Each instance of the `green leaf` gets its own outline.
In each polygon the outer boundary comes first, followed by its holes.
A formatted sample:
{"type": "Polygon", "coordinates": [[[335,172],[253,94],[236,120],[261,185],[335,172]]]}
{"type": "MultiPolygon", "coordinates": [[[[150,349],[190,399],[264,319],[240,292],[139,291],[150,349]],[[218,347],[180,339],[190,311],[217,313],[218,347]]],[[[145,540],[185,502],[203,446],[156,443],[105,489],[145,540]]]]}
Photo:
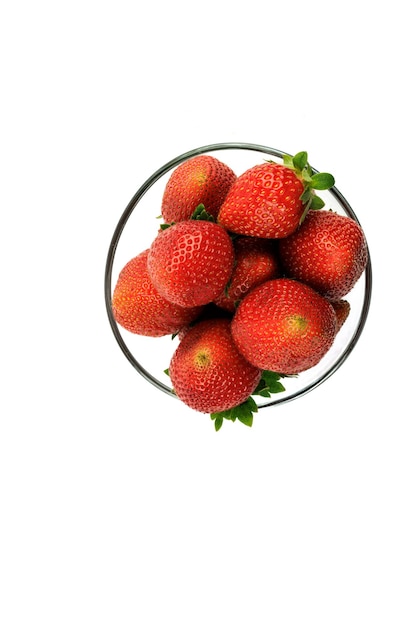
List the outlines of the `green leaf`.
{"type": "Polygon", "coordinates": [[[304,151],[297,153],[293,158],[293,163],[294,167],[302,172],[306,166],[308,162],[308,155],[306,151],[304,151]]]}
{"type": "Polygon", "coordinates": [[[247,414],[242,414],[238,416],[238,420],[245,425],[249,427],[252,427],[253,423],[253,416],[251,412],[247,414]]]}
{"type": "Polygon", "coordinates": [[[311,199],[312,195],[312,191],[308,185],[307,187],[305,187],[304,191],[300,197],[300,199],[304,205],[306,203],[311,199]]]}
{"type": "Polygon", "coordinates": [[[280,381],[283,377],[283,375],[279,373],[266,370],[262,374],[261,380],[252,395],[260,395],[264,397],[270,397],[272,393],[279,393],[285,391],[285,387],[283,385],[280,381]]]}
{"type": "Polygon", "coordinates": [[[176,223],[174,222],[170,222],[172,223],[164,223],[160,224],[160,228],[161,230],[165,230],[169,228],[170,227],[176,223]]]}
{"type": "Polygon", "coordinates": [[[215,419],[214,425],[215,427],[215,431],[219,431],[222,426],[223,422],[223,420],[222,416],[218,415],[215,419]]]}
{"type": "Polygon", "coordinates": [[[196,220],[215,222],[215,220],[213,216],[207,212],[205,207],[203,204],[199,204],[196,208],[191,217],[191,219],[196,220]]]}
{"type": "Polygon", "coordinates": [[[313,194],[310,205],[310,210],[317,210],[322,209],[325,205],[325,203],[321,197],[314,195],[313,194]]]}
{"type": "Polygon", "coordinates": [[[266,390],[269,394],[269,390],[268,386],[262,376],[259,382],[252,395],[265,395],[263,392],[266,390]]]}
{"type": "Polygon", "coordinates": [[[327,173],[317,173],[312,176],[310,186],[314,189],[321,190],[325,190],[329,189],[334,186],[335,182],[334,178],[331,174],[327,173]]]}
{"type": "Polygon", "coordinates": [[[224,411],[212,413],[211,412],[210,416],[212,420],[216,420],[219,416],[223,419],[229,419],[233,421],[235,421],[236,417],[234,417],[233,413],[233,409],[229,409],[224,411]]]}
{"type": "Polygon", "coordinates": [[[258,406],[252,396],[251,397],[250,395],[245,404],[248,406],[253,413],[257,413],[258,411],[258,406]]]}
{"type": "Polygon", "coordinates": [[[240,405],[236,407],[234,412],[237,418],[244,423],[245,423],[250,419],[252,419],[252,411],[246,400],[245,402],[240,405]]]}
{"type": "Polygon", "coordinates": [[[262,376],[262,377],[269,388],[271,393],[277,393],[285,391],[284,385],[280,382],[282,375],[272,371],[264,370],[262,376]]]}
{"type": "Polygon", "coordinates": [[[283,154],[283,165],[292,169],[294,169],[293,159],[294,158],[290,155],[285,154],[284,156],[283,154]]]}
{"type": "Polygon", "coordinates": [[[304,169],[301,173],[303,182],[306,183],[308,189],[310,189],[310,184],[312,180],[311,176],[308,172],[307,169],[304,169]]]}
{"type": "Polygon", "coordinates": [[[254,401],[251,397],[241,404],[228,410],[216,413],[212,413],[210,417],[213,420],[215,420],[215,429],[219,431],[220,425],[218,429],[216,424],[222,423],[223,419],[227,419],[232,421],[236,421],[237,419],[246,425],[251,426],[253,418],[253,411],[257,413],[258,407],[254,401]]]}

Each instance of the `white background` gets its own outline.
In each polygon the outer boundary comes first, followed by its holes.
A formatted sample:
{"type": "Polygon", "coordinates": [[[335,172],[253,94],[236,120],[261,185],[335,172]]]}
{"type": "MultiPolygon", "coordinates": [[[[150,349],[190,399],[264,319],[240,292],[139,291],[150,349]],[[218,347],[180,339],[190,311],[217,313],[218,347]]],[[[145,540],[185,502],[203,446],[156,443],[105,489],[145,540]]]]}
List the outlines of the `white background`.
{"type": "Polygon", "coordinates": [[[0,16],[1,102],[0,172],[1,242],[0,602],[1,626],[271,625],[418,625],[418,566],[416,340],[417,123],[415,19],[410,2],[278,2],[145,3],[29,1],[3,2],[0,16]],[[373,264],[373,300],[366,328],[353,354],[332,378],[302,399],[258,414],[252,429],[229,422],[216,434],[208,417],[191,411],[147,384],[125,359],[111,332],[103,303],[104,260],[117,219],[136,190],[156,169],[180,153],[205,144],[227,141],[255,142],[293,153],[306,149],[315,168],[332,172],[367,233],[373,264]]]}

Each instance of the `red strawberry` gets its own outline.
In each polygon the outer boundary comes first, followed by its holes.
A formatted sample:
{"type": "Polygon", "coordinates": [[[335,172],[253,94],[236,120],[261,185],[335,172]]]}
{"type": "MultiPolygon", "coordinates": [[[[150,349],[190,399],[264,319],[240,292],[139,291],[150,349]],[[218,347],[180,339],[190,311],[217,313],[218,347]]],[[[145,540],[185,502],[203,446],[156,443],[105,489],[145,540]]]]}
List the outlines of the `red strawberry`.
{"type": "Polygon", "coordinates": [[[286,275],[306,283],[328,298],[334,300],[338,300],[344,297],[353,287],[365,269],[368,258],[368,252],[365,236],[360,226],[351,217],[340,215],[331,211],[310,211],[299,229],[289,237],[279,242],[280,258],[286,275]]]}
{"type": "Polygon", "coordinates": [[[216,301],[216,304],[220,307],[234,313],[237,304],[251,289],[265,281],[279,276],[279,267],[277,251],[272,240],[243,236],[235,239],[233,243],[235,254],[235,263],[231,278],[226,289],[216,301]]]}
{"type": "Polygon", "coordinates": [[[330,348],[335,338],[337,321],[334,310],[330,303],[308,286],[300,282],[284,278],[270,280],[255,288],[243,299],[236,312],[231,324],[232,336],[239,350],[247,360],[260,369],[273,371],[288,375],[296,374],[316,365],[330,348]]]}
{"type": "Polygon", "coordinates": [[[222,292],[231,276],[234,260],[233,246],[230,237],[224,228],[212,222],[204,221],[186,220],[175,224],[160,232],[151,244],[148,260],[148,268],[151,279],[161,295],[170,301],[185,307],[203,305],[215,300],[222,292]]]}
{"type": "Polygon", "coordinates": [[[351,307],[350,303],[346,300],[341,299],[337,301],[330,301],[333,307],[336,314],[337,322],[337,332],[339,331],[345,322],[348,317],[350,313],[351,307]]]}
{"type": "Polygon", "coordinates": [[[198,205],[203,203],[207,212],[216,219],[220,208],[231,185],[237,177],[229,166],[210,155],[200,155],[183,162],[172,172],[164,191],[162,203],[162,216],[167,223],[176,222],[189,219],[198,205]]]}
{"type": "Polygon", "coordinates": [[[229,320],[221,318],[205,320],[197,323],[189,329],[175,351],[171,360],[169,368],[169,373],[175,393],[187,406],[204,413],[217,413],[235,407],[248,399],[256,387],[261,377],[261,370],[248,363],[238,351],[232,339],[229,320]]]}
{"type": "Polygon", "coordinates": [[[178,332],[181,328],[190,323],[200,314],[202,307],[185,308],[169,302],[159,294],[153,285],[148,273],[147,266],[148,250],[145,250],[126,264],[120,273],[112,297],[112,307],[115,320],[124,328],[133,333],[146,336],[157,337],[178,332]]]}
{"type": "Polygon", "coordinates": [[[283,165],[271,161],[256,165],[240,175],[231,187],[218,215],[218,222],[228,230],[235,233],[265,238],[281,238],[286,237],[296,230],[309,208],[320,208],[325,204],[319,197],[314,195],[313,189],[326,189],[334,185],[334,178],[329,174],[313,173],[307,161],[307,152],[302,152],[293,157],[285,158],[283,165]]]}

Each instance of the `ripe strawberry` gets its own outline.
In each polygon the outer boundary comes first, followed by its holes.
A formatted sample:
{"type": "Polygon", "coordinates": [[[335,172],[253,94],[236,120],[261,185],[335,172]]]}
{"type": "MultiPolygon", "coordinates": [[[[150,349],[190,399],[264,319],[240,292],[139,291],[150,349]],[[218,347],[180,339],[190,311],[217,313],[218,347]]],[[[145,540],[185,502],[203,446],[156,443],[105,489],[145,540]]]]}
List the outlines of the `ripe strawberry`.
{"type": "Polygon", "coordinates": [[[242,236],[236,238],[233,242],[235,254],[235,263],[231,278],[226,289],[216,301],[216,304],[220,307],[233,313],[238,303],[251,289],[265,281],[279,276],[279,267],[277,251],[272,240],[242,236]]]}
{"type": "Polygon", "coordinates": [[[231,324],[232,336],[239,350],[247,360],[260,369],[270,370],[288,375],[297,374],[317,364],[332,345],[336,332],[336,315],[330,303],[308,286],[297,281],[284,278],[270,280],[255,288],[243,299],[236,312],[231,324]]]}
{"type": "Polygon", "coordinates": [[[314,175],[307,161],[307,152],[300,152],[294,158],[287,157],[282,164],[271,161],[256,165],[240,175],[231,187],[218,215],[218,222],[228,230],[235,233],[266,238],[283,238],[294,232],[303,219],[309,208],[315,209],[322,208],[324,202],[314,194],[313,189],[329,189],[335,182],[330,174],[318,173],[314,175]]]}
{"type": "Polygon", "coordinates": [[[189,219],[198,205],[203,204],[209,214],[216,219],[221,205],[232,183],[236,180],[236,175],[229,166],[210,155],[201,155],[190,159],[179,165],[172,173],[165,188],[162,201],[162,216],[167,223],[171,223],[189,219]]]}
{"type": "Polygon", "coordinates": [[[365,236],[360,226],[351,217],[340,215],[331,211],[310,211],[303,223],[297,231],[289,237],[279,242],[279,252],[284,271],[286,275],[306,283],[331,300],[338,300],[344,297],[353,287],[365,269],[368,258],[368,252],[365,236]]]}
{"type": "Polygon", "coordinates": [[[169,373],[175,393],[184,403],[193,409],[205,413],[214,413],[227,410],[236,406],[247,400],[254,390],[261,378],[261,370],[248,363],[238,351],[232,339],[229,320],[225,318],[217,318],[204,320],[191,327],[179,344],[172,357],[169,368],[169,373]]]}
{"type": "Polygon", "coordinates": [[[233,246],[230,237],[224,228],[212,222],[204,221],[186,220],[175,224],[160,232],[151,244],[148,259],[148,269],[155,288],[168,300],[184,307],[203,305],[215,300],[222,292],[231,276],[234,260],[233,246]]]}
{"type": "Polygon", "coordinates": [[[147,266],[148,250],[145,250],[126,264],[120,273],[113,292],[112,301],[112,309],[115,320],[124,328],[133,333],[146,336],[156,337],[176,333],[182,328],[192,322],[200,314],[202,307],[185,308],[169,302],[159,294],[152,283],[148,273],[147,266]]]}

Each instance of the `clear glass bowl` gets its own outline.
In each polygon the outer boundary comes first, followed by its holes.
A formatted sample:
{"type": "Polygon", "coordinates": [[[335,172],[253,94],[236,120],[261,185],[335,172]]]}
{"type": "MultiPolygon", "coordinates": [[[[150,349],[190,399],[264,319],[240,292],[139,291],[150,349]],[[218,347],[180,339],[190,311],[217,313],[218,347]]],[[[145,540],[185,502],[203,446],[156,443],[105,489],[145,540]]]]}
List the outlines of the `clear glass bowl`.
{"type": "MultiPolygon", "coordinates": [[[[161,167],[141,185],[124,210],[116,226],[108,251],[105,270],[105,302],[111,329],[124,355],[135,369],[150,383],[163,392],[176,398],[170,385],[170,379],[164,372],[177,345],[177,340],[168,336],[156,338],[139,336],[128,332],[118,325],[113,317],[111,304],[113,291],[121,269],[129,260],[148,248],[157,234],[162,220],[157,219],[161,213],[161,202],[164,188],[173,170],[186,160],[201,154],[211,154],[231,167],[237,175],[256,164],[271,158],[281,161],[285,153],[277,149],[261,145],[245,143],[218,143],[194,149],[178,156],[161,167]]],[[[361,334],[367,319],[370,304],[372,287],[372,267],[369,253],[369,261],[361,277],[352,290],[345,298],[351,305],[350,314],[339,332],[331,349],[317,365],[293,378],[283,380],[286,391],[267,398],[258,397],[257,402],[260,408],[289,402],[311,391],[325,381],[343,364],[354,348],[361,334]]],[[[360,223],[352,208],[341,193],[334,187],[329,190],[318,192],[325,202],[325,207],[352,218],[360,223]]]]}

